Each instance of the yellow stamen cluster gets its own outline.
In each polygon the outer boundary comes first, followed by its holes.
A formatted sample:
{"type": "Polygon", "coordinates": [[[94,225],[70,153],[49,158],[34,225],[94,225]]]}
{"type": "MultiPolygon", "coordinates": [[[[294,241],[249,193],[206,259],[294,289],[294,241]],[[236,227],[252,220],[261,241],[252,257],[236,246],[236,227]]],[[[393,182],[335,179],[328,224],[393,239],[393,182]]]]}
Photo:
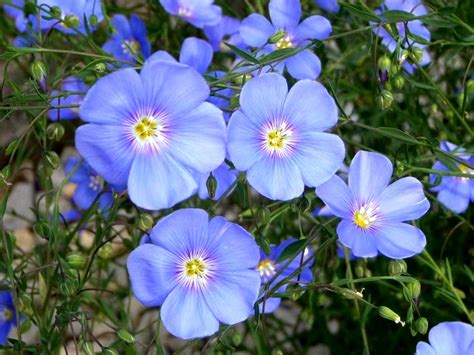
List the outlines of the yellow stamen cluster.
{"type": "Polygon", "coordinates": [[[293,44],[291,40],[291,37],[287,35],[288,36],[283,37],[283,38],[276,42],[275,47],[276,45],[277,49],[291,48],[293,47],[293,44]]]}
{"type": "Polygon", "coordinates": [[[127,40],[123,42],[121,46],[122,50],[125,54],[131,53],[135,54],[139,52],[140,48],[140,44],[138,41],[134,40],[127,40]]]}
{"type": "Polygon", "coordinates": [[[5,321],[9,321],[13,319],[13,313],[10,308],[5,308],[3,312],[3,318],[5,321]]]}
{"type": "Polygon", "coordinates": [[[139,122],[135,124],[134,128],[133,128],[136,135],[140,140],[145,141],[150,138],[154,137],[157,135],[158,125],[156,121],[156,120],[147,117],[143,118],[139,121],[139,122]]]}
{"type": "Polygon", "coordinates": [[[269,259],[265,259],[261,261],[260,261],[256,268],[257,271],[259,271],[260,275],[263,276],[269,277],[273,275],[275,272],[275,267],[273,262],[269,259]]]}
{"type": "Polygon", "coordinates": [[[363,206],[359,209],[354,212],[354,214],[353,219],[355,224],[360,227],[366,229],[370,227],[373,222],[377,219],[375,215],[377,208],[371,204],[369,204],[363,206]]]}
{"type": "Polygon", "coordinates": [[[187,277],[195,278],[200,277],[202,277],[201,278],[206,276],[206,266],[202,258],[193,258],[185,263],[185,273],[187,277]]]}
{"type": "Polygon", "coordinates": [[[267,147],[271,150],[281,150],[285,148],[289,142],[290,136],[292,135],[292,131],[288,128],[286,124],[282,124],[281,126],[271,129],[266,132],[266,143],[267,147]]]}

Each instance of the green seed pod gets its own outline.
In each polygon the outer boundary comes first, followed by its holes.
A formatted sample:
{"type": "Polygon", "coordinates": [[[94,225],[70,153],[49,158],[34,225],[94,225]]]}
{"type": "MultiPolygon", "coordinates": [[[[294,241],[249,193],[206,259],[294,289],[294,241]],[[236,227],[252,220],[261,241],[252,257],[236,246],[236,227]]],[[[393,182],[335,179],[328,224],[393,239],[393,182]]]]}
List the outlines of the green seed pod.
{"type": "Polygon", "coordinates": [[[97,26],[98,20],[97,16],[94,14],[92,14],[89,18],[89,24],[94,27],[97,26]]]}
{"type": "Polygon", "coordinates": [[[44,157],[44,161],[45,165],[53,170],[57,169],[58,168],[60,163],[60,159],[57,153],[53,151],[48,151],[44,157]]]}
{"type": "Polygon", "coordinates": [[[403,50],[401,53],[399,61],[401,62],[399,63],[403,63],[408,57],[409,59],[410,54],[411,53],[407,50],[403,50]]]}
{"type": "Polygon", "coordinates": [[[410,56],[411,60],[415,63],[419,64],[422,60],[424,55],[422,49],[418,47],[412,47],[411,49],[410,56]]]}
{"type": "Polygon", "coordinates": [[[209,198],[214,199],[217,187],[217,181],[213,174],[211,173],[208,178],[206,184],[209,196],[209,198]]]}
{"type": "Polygon", "coordinates": [[[289,285],[287,288],[287,292],[288,292],[290,297],[293,301],[297,301],[305,292],[305,290],[297,285],[295,284],[293,285],[289,285]]]}
{"type": "Polygon", "coordinates": [[[79,285],[78,279],[72,274],[68,274],[61,278],[58,282],[59,286],[58,286],[60,293],[64,295],[65,296],[72,296],[76,291],[79,285]]]}
{"type": "Polygon", "coordinates": [[[393,95],[390,91],[386,90],[383,90],[380,96],[378,97],[379,105],[382,109],[386,110],[392,107],[393,101],[394,100],[393,95]]]}
{"type": "Polygon", "coordinates": [[[402,292],[403,290],[403,295],[404,297],[407,302],[411,302],[413,297],[411,290],[409,287],[403,287],[402,292]]]}
{"type": "Polygon", "coordinates": [[[388,271],[390,276],[396,276],[407,272],[407,265],[405,261],[401,259],[402,260],[391,260],[389,263],[388,267],[388,271]]]}
{"type": "Polygon", "coordinates": [[[62,12],[61,8],[57,6],[53,6],[51,9],[51,16],[54,18],[60,19],[62,14],[62,12]]]}
{"type": "Polygon", "coordinates": [[[112,256],[113,252],[113,249],[111,245],[109,244],[105,244],[107,245],[102,246],[98,252],[98,256],[103,259],[108,259],[112,256]]]}
{"type": "Polygon", "coordinates": [[[47,135],[49,139],[54,141],[59,142],[64,135],[65,131],[64,127],[59,123],[53,123],[48,125],[47,130],[47,135]]]}
{"type": "Polygon", "coordinates": [[[28,318],[27,318],[21,322],[20,327],[20,332],[23,334],[30,330],[32,323],[30,319],[28,318]]]}
{"type": "Polygon", "coordinates": [[[405,80],[403,76],[401,75],[396,75],[393,80],[393,85],[394,83],[395,88],[399,89],[403,88],[404,84],[405,84],[405,80]]]}
{"type": "Polygon", "coordinates": [[[389,69],[391,65],[391,60],[388,56],[384,55],[378,59],[378,66],[380,70],[389,70],[389,69]]]}
{"type": "Polygon", "coordinates": [[[87,261],[86,256],[85,258],[82,254],[75,252],[68,254],[65,259],[69,266],[74,269],[81,269],[86,265],[87,261]]]}
{"type": "Polygon", "coordinates": [[[48,236],[49,236],[49,230],[50,232],[49,223],[41,220],[36,222],[33,225],[33,231],[41,237],[44,238],[48,236]]]}
{"type": "Polygon", "coordinates": [[[428,321],[425,317],[420,317],[422,318],[417,319],[414,324],[417,331],[419,333],[423,335],[427,333],[428,327],[429,326],[428,321]]]}
{"type": "Polygon", "coordinates": [[[133,344],[135,343],[135,339],[134,336],[127,331],[123,329],[120,329],[117,333],[118,337],[128,344],[133,344]]]}
{"type": "Polygon", "coordinates": [[[106,69],[106,65],[103,63],[97,63],[94,67],[94,71],[98,72],[96,73],[101,73],[105,72],[106,69]]]}
{"type": "Polygon", "coordinates": [[[407,286],[410,290],[413,299],[414,297],[415,299],[419,297],[421,290],[421,286],[420,282],[416,281],[414,282],[410,282],[407,286]]]}
{"type": "Polygon", "coordinates": [[[398,324],[399,322],[403,327],[405,324],[405,322],[401,321],[401,319],[399,315],[389,308],[385,306],[380,306],[378,309],[379,315],[383,318],[394,321],[394,322],[398,324]]]}
{"type": "Polygon", "coordinates": [[[238,334],[234,334],[232,337],[232,341],[235,346],[239,346],[241,344],[242,340],[241,336],[238,334]]]}
{"type": "Polygon", "coordinates": [[[279,41],[285,37],[286,36],[286,32],[283,30],[278,30],[276,33],[269,37],[268,42],[268,43],[273,44],[277,43],[279,41]]]}
{"type": "Polygon", "coordinates": [[[64,20],[64,26],[71,29],[74,28],[78,27],[80,25],[81,21],[78,16],[72,15],[67,15],[64,20]]]}
{"type": "Polygon", "coordinates": [[[145,214],[141,214],[138,220],[138,222],[137,224],[139,229],[146,231],[152,228],[154,223],[153,216],[149,215],[151,214],[143,213],[145,214]]]}

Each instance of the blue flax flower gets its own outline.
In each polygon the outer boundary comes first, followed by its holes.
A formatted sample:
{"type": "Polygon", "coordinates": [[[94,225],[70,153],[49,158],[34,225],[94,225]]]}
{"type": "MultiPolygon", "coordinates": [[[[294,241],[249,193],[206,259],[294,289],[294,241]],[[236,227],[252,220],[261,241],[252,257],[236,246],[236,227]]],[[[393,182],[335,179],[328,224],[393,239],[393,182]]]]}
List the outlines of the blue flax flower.
{"type": "MultiPolygon", "coordinates": [[[[193,67],[198,72],[201,74],[207,73],[208,68],[212,61],[213,55],[213,50],[210,44],[204,40],[193,37],[185,39],[180,50],[179,63],[193,67]]],[[[176,59],[167,52],[162,50],[153,53],[148,59],[146,63],[150,63],[158,61],[164,61],[173,63],[177,63],[176,59]]]]}
{"type": "Polygon", "coordinates": [[[239,29],[241,23],[239,19],[234,18],[226,16],[222,16],[221,21],[217,24],[213,26],[207,26],[203,29],[206,36],[214,51],[221,51],[225,52],[231,50],[223,43],[226,42],[230,44],[243,49],[246,47],[240,35],[239,29]]]}
{"type": "Polygon", "coordinates": [[[171,334],[184,339],[203,337],[212,335],[218,330],[220,322],[231,325],[244,321],[251,314],[260,289],[260,277],[255,268],[259,260],[259,249],[251,235],[240,226],[227,222],[222,216],[215,217],[210,220],[207,213],[200,209],[181,209],[160,220],[150,233],[150,243],[142,244],[129,255],[127,262],[133,293],[141,303],[149,307],[161,306],[160,314],[164,325],[171,334]]]}
{"type": "MultiPolygon", "coordinates": [[[[441,181],[439,185],[430,190],[434,192],[438,192],[437,199],[450,210],[456,213],[462,213],[466,211],[469,206],[470,201],[474,203],[474,170],[473,170],[462,164],[457,164],[459,170],[463,173],[473,175],[473,178],[466,177],[446,176],[441,176],[441,181]]],[[[461,159],[474,166],[474,157],[464,152],[465,150],[447,141],[442,141],[440,145],[441,150],[456,155],[461,159]]],[[[451,171],[447,167],[438,161],[432,166],[432,170],[451,171]]],[[[437,176],[432,174],[430,177],[431,183],[435,183],[437,176]]]]}
{"type": "MultiPolygon", "coordinates": [[[[259,14],[253,14],[244,19],[240,28],[240,32],[243,42],[251,47],[261,47],[265,45],[262,52],[267,54],[278,49],[304,47],[313,39],[323,40],[329,37],[332,30],[330,22],[325,18],[321,16],[311,16],[300,23],[301,15],[301,5],[299,0],[271,0],[269,6],[270,17],[272,21],[271,23],[263,16],[259,14]],[[281,38],[274,44],[267,44],[270,37],[280,32],[281,38]]],[[[310,49],[306,49],[285,60],[277,67],[278,71],[282,71],[285,66],[290,75],[296,79],[314,79],[319,76],[321,69],[321,64],[319,58],[310,49]]]]}
{"type": "Polygon", "coordinates": [[[0,345],[5,345],[7,342],[7,338],[10,331],[12,327],[16,326],[17,322],[17,318],[16,309],[10,291],[0,291],[0,345]]]}
{"type": "Polygon", "coordinates": [[[47,30],[53,27],[56,29],[69,34],[75,34],[76,30],[86,35],[86,31],[84,23],[84,17],[87,19],[90,30],[92,31],[96,28],[90,24],[90,18],[94,15],[97,19],[97,23],[101,22],[104,18],[102,11],[102,7],[101,0],[38,0],[37,3],[42,8],[41,15],[46,16],[51,16],[50,14],[51,8],[56,7],[60,9],[60,20],[56,19],[46,20],[42,18],[39,22],[39,28],[43,30],[47,30]],[[66,23],[69,18],[79,22],[77,28],[69,28],[66,23]]]}
{"type": "Polygon", "coordinates": [[[24,0],[10,0],[8,4],[4,4],[4,10],[7,15],[15,19],[15,25],[18,31],[23,33],[27,31],[28,25],[33,20],[34,16],[30,15],[29,17],[25,17],[24,10],[23,11],[24,4],[24,0]]]}
{"type": "Polygon", "coordinates": [[[104,192],[104,179],[99,175],[85,162],[80,163],[81,159],[77,157],[72,157],[66,160],[64,169],[66,174],[70,174],[72,170],[78,166],[78,167],[71,177],[69,182],[76,184],[73,196],[73,201],[79,209],[86,210],[91,207],[91,206],[98,196],[99,209],[102,211],[107,211],[112,206],[113,200],[113,191],[111,187],[108,187],[104,192]]]}
{"type": "Polygon", "coordinates": [[[317,5],[325,11],[327,12],[334,13],[338,13],[340,10],[340,5],[339,5],[337,0],[315,0],[316,5],[317,5]]]}
{"type": "MultiPolygon", "coordinates": [[[[417,47],[423,50],[423,56],[419,64],[421,66],[425,66],[431,62],[430,56],[426,48],[426,45],[419,43],[407,37],[405,23],[401,22],[394,24],[400,37],[399,42],[381,26],[374,29],[374,33],[375,33],[382,38],[382,43],[392,54],[399,46],[400,50],[407,49],[411,47],[417,47]]],[[[427,10],[422,4],[421,0],[386,0],[382,5],[382,9],[376,11],[377,15],[389,10],[399,10],[411,13],[416,16],[422,16],[427,14],[427,10]]],[[[429,42],[431,38],[431,34],[425,25],[419,20],[407,21],[406,25],[410,33],[420,37],[429,42]]],[[[412,74],[417,67],[416,65],[409,63],[404,57],[403,67],[408,73],[412,74]]]]}
{"type": "Polygon", "coordinates": [[[270,199],[279,200],[288,200],[297,197],[303,193],[305,185],[312,187],[318,186],[333,176],[340,166],[345,155],[343,142],[337,135],[322,132],[334,126],[337,121],[337,108],[333,99],[320,83],[308,80],[300,80],[288,92],[287,81],[278,73],[268,73],[249,80],[240,91],[240,109],[232,114],[228,127],[228,151],[230,158],[238,170],[247,172],[247,180],[256,191],[270,199]]]}
{"type": "Polygon", "coordinates": [[[51,96],[63,95],[69,93],[74,93],[66,96],[56,97],[50,100],[50,105],[55,106],[62,106],[77,105],[77,107],[73,107],[57,108],[49,110],[48,115],[49,119],[53,121],[74,119],[79,117],[79,108],[84,98],[84,95],[88,91],[88,87],[81,79],[73,77],[66,77],[61,84],[61,91],[55,90],[51,90],[51,96]],[[81,94],[81,91],[85,93],[81,94]]]}
{"type": "MultiPolygon", "coordinates": [[[[217,184],[215,194],[212,199],[219,200],[223,195],[237,179],[238,173],[235,169],[233,169],[224,162],[216,169],[211,173],[215,179],[217,184]]],[[[196,178],[198,185],[198,194],[201,199],[206,199],[210,197],[208,191],[207,182],[210,174],[197,174],[196,178]]]]}
{"type": "Polygon", "coordinates": [[[317,188],[316,193],[330,209],[334,214],[342,219],[337,228],[337,232],[340,242],[351,250],[356,257],[374,257],[379,253],[394,259],[406,258],[422,252],[426,244],[426,237],[419,228],[403,222],[419,218],[427,212],[430,205],[424,194],[422,184],[416,179],[412,177],[403,178],[389,185],[393,170],[393,166],[389,159],[380,154],[363,151],[359,151],[354,158],[349,168],[348,185],[339,177],[335,176],[317,188]]]}
{"type": "Polygon", "coordinates": [[[76,147],[92,168],[107,181],[113,185],[128,186],[129,197],[137,206],[151,210],[156,210],[170,207],[194,194],[198,186],[193,174],[211,172],[224,161],[226,140],[225,124],[220,109],[205,101],[209,95],[209,86],[196,70],[189,66],[161,61],[156,61],[145,64],[139,75],[133,68],[122,69],[100,79],[88,92],[81,107],[80,117],[89,123],[78,128],[76,132],[76,147]]]}
{"type": "Polygon", "coordinates": [[[110,21],[115,31],[111,36],[110,40],[106,42],[103,46],[104,51],[113,55],[114,57],[134,63],[136,62],[135,57],[141,55],[145,58],[149,58],[151,49],[150,44],[147,38],[147,32],[144,22],[136,15],[131,15],[130,20],[128,20],[123,14],[115,14],[110,21]]]}
{"type": "MultiPolygon", "coordinates": [[[[270,290],[283,280],[287,278],[296,271],[299,272],[289,279],[290,283],[309,283],[313,280],[313,275],[310,268],[313,263],[313,252],[309,247],[305,248],[304,252],[298,254],[288,265],[289,258],[278,263],[279,257],[286,248],[297,241],[295,238],[290,238],[277,246],[273,245],[270,248],[270,255],[266,254],[263,249],[260,249],[260,261],[256,268],[259,272],[262,280],[263,289],[270,290]],[[287,263],[287,266],[283,269],[287,263]]],[[[263,301],[259,304],[260,312],[267,313],[272,313],[278,308],[281,302],[281,298],[277,297],[272,297],[266,298],[262,296],[263,301]]],[[[281,293],[287,290],[288,282],[277,289],[275,293],[281,293]]]]}
{"type": "Polygon", "coordinates": [[[474,354],[474,327],[469,324],[461,322],[443,322],[432,328],[429,333],[429,344],[422,341],[418,342],[415,355],[453,355],[474,354]]]}
{"type": "Polygon", "coordinates": [[[176,16],[198,28],[203,28],[206,26],[214,26],[220,22],[222,15],[222,10],[220,7],[213,4],[214,0],[160,0],[160,3],[169,14],[176,16]]]}

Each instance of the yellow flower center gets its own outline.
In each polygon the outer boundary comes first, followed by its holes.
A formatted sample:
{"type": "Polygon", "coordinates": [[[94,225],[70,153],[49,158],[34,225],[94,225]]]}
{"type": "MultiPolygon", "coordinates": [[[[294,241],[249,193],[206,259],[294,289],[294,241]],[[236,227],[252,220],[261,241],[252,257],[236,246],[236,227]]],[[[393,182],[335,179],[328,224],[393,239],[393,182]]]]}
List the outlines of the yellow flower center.
{"type": "Polygon", "coordinates": [[[275,267],[273,261],[269,259],[265,259],[261,261],[260,261],[256,268],[256,270],[260,272],[261,277],[270,277],[274,275],[275,271],[275,267]]]}
{"type": "Polygon", "coordinates": [[[354,222],[356,225],[360,227],[365,229],[369,228],[372,224],[377,219],[376,212],[378,209],[373,203],[369,203],[369,204],[363,206],[359,209],[354,212],[354,217],[353,215],[354,222]]]}
{"type": "Polygon", "coordinates": [[[149,138],[156,137],[157,134],[160,128],[159,128],[158,124],[155,119],[146,117],[138,121],[133,128],[137,138],[141,140],[141,141],[145,141],[149,139],[149,138]]]}
{"type": "Polygon", "coordinates": [[[189,277],[194,278],[201,277],[201,278],[206,276],[206,265],[203,259],[201,258],[193,258],[185,263],[185,267],[184,268],[186,276],[189,277]]]}
{"type": "Polygon", "coordinates": [[[286,35],[286,36],[279,40],[275,45],[277,49],[292,48],[293,46],[293,44],[291,40],[292,39],[290,36],[286,35]]]}
{"type": "Polygon", "coordinates": [[[265,142],[266,140],[266,147],[271,151],[282,151],[290,142],[291,137],[293,133],[291,129],[287,125],[286,123],[282,123],[279,127],[270,128],[266,133],[265,142]]]}
{"type": "Polygon", "coordinates": [[[135,40],[125,40],[121,45],[122,50],[124,54],[132,53],[134,54],[138,53],[141,47],[139,42],[135,40]]]}
{"type": "Polygon", "coordinates": [[[13,319],[13,313],[11,309],[9,308],[5,308],[3,312],[3,318],[5,321],[9,321],[13,319]]]}

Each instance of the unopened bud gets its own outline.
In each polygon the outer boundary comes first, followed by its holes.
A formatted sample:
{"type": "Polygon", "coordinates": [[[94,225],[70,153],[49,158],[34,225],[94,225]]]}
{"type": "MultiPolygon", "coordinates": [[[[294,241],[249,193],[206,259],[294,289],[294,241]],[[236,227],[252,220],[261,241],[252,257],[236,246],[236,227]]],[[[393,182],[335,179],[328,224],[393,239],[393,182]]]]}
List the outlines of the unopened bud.
{"type": "Polygon", "coordinates": [[[79,26],[81,22],[80,21],[79,17],[75,15],[67,15],[64,20],[64,23],[65,27],[70,28],[75,28],[79,26]]]}
{"type": "Polygon", "coordinates": [[[388,56],[384,55],[385,56],[380,57],[378,61],[378,65],[379,69],[383,70],[387,70],[390,68],[391,64],[391,60],[388,56]]]}
{"type": "Polygon", "coordinates": [[[240,335],[238,334],[234,334],[232,337],[232,341],[235,346],[239,346],[241,343],[242,339],[240,335]]]}
{"type": "Polygon", "coordinates": [[[405,80],[403,76],[402,75],[398,75],[393,79],[393,83],[395,87],[395,88],[400,89],[404,86],[405,80]]]}
{"type": "Polygon", "coordinates": [[[401,259],[399,260],[391,260],[389,263],[388,267],[388,271],[390,276],[396,276],[407,272],[407,265],[405,261],[401,259]]]}
{"type": "Polygon", "coordinates": [[[403,50],[401,53],[399,60],[400,63],[402,63],[410,56],[410,52],[407,50],[403,50]]]}
{"type": "Polygon", "coordinates": [[[30,69],[33,79],[35,79],[38,84],[43,91],[46,91],[47,87],[47,74],[45,64],[41,61],[35,60],[32,64],[30,69]]]}
{"type": "Polygon", "coordinates": [[[65,259],[69,266],[74,269],[79,269],[83,268],[86,264],[87,260],[83,255],[79,253],[74,252],[69,254],[68,254],[65,259]]]}
{"type": "Polygon", "coordinates": [[[103,259],[108,259],[112,256],[113,252],[113,249],[111,245],[110,244],[106,244],[100,248],[98,252],[98,256],[103,259]]]}
{"type": "Polygon", "coordinates": [[[61,8],[57,6],[53,6],[51,9],[51,15],[53,18],[57,18],[57,19],[61,18],[62,12],[61,8]]]}
{"type": "Polygon", "coordinates": [[[134,336],[127,331],[123,329],[120,329],[117,333],[118,337],[128,344],[132,344],[135,343],[135,339],[134,336]]]}
{"type": "Polygon", "coordinates": [[[394,321],[394,322],[398,324],[399,322],[403,327],[405,324],[406,323],[402,321],[399,315],[389,308],[385,306],[380,306],[378,309],[379,315],[383,318],[394,321]]]}
{"type": "Polygon", "coordinates": [[[142,230],[146,231],[152,228],[154,223],[153,217],[149,214],[145,213],[141,215],[140,216],[138,222],[138,227],[142,230]]]}
{"type": "Polygon", "coordinates": [[[419,333],[423,335],[427,333],[428,327],[429,326],[428,321],[425,317],[421,317],[415,321],[415,327],[418,332],[419,333]]]}
{"type": "Polygon", "coordinates": [[[44,161],[45,165],[46,165],[53,170],[55,170],[58,168],[60,161],[60,159],[57,153],[53,151],[48,151],[50,152],[47,152],[44,158],[44,161]]]}
{"type": "Polygon", "coordinates": [[[106,65],[103,63],[98,63],[94,66],[94,70],[98,73],[103,73],[106,69],[106,65]]]}
{"type": "Polygon", "coordinates": [[[61,138],[64,136],[65,130],[61,123],[53,123],[48,125],[47,130],[47,135],[49,139],[57,142],[61,140],[61,138]]]}
{"type": "Polygon", "coordinates": [[[385,110],[390,108],[392,106],[393,100],[394,100],[393,95],[390,91],[384,89],[378,99],[380,107],[385,110]]]}
{"type": "Polygon", "coordinates": [[[346,288],[342,288],[338,290],[338,293],[342,295],[344,298],[349,299],[362,299],[363,297],[363,289],[362,288],[360,292],[358,291],[346,288]]]}
{"type": "Polygon", "coordinates": [[[286,32],[283,30],[278,30],[277,32],[270,37],[269,36],[268,43],[273,44],[274,44],[281,40],[282,39],[286,36],[286,32]]]}
{"type": "Polygon", "coordinates": [[[415,299],[419,297],[421,290],[421,285],[419,281],[415,281],[407,284],[407,286],[410,290],[413,299],[414,297],[415,299]]]}
{"type": "Polygon", "coordinates": [[[210,199],[214,199],[215,197],[217,186],[217,181],[213,174],[211,173],[208,178],[206,184],[209,196],[210,199]]]}
{"type": "Polygon", "coordinates": [[[418,47],[412,47],[410,55],[411,60],[415,63],[419,64],[422,60],[424,55],[422,49],[418,47]]]}
{"type": "Polygon", "coordinates": [[[94,14],[93,14],[89,17],[89,21],[90,25],[94,27],[97,26],[98,20],[97,16],[94,14]]]}

